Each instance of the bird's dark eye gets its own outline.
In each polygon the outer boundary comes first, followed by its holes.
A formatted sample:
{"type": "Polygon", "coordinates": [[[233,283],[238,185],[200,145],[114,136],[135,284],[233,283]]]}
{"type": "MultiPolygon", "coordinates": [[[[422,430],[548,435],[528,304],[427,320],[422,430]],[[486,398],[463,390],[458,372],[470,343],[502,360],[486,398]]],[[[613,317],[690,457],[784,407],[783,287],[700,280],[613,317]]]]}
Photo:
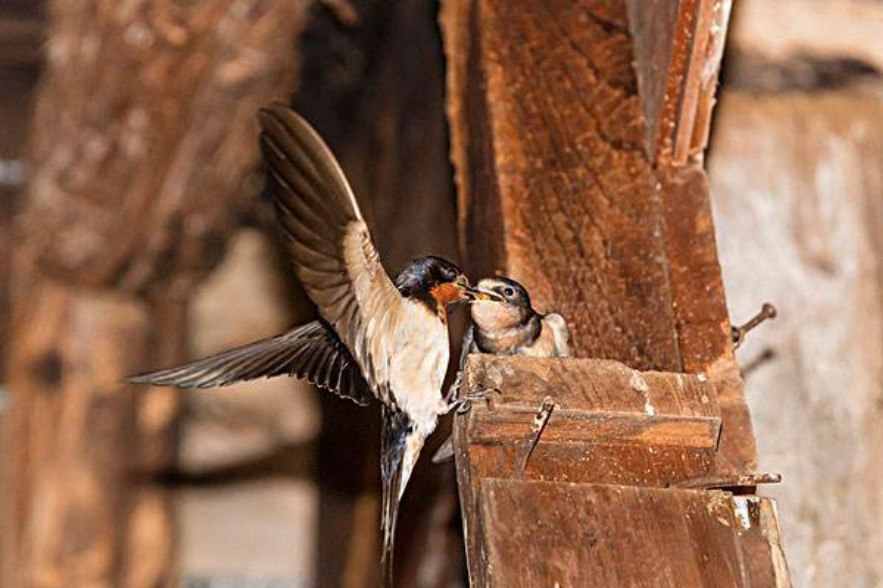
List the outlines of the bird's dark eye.
{"type": "Polygon", "coordinates": [[[504,296],[508,297],[506,298],[512,298],[515,294],[515,290],[511,287],[505,287],[503,291],[504,296]]]}

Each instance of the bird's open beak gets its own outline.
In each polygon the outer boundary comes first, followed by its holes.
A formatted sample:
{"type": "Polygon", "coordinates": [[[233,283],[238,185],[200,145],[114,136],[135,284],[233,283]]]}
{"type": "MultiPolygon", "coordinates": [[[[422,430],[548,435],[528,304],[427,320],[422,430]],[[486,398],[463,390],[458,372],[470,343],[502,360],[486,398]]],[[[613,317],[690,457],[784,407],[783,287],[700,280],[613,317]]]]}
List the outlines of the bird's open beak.
{"type": "Polygon", "coordinates": [[[493,291],[478,287],[470,287],[466,289],[469,302],[498,302],[503,300],[500,295],[493,291]]]}

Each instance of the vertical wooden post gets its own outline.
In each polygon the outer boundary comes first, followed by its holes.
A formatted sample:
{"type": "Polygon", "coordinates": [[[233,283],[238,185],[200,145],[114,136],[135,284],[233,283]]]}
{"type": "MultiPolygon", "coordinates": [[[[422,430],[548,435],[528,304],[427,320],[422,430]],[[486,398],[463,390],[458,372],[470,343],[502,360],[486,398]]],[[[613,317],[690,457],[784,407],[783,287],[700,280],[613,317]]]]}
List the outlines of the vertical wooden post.
{"type": "Polygon", "coordinates": [[[561,312],[570,324],[576,355],[594,360],[471,359],[466,386],[496,387],[504,396],[458,420],[455,441],[471,576],[474,585],[763,585],[788,583],[772,505],[753,497],[754,515],[742,517],[742,498],[704,488],[753,486],[754,440],[738,368],[734,358],[702,160],[730,3],[707,0],[654,1],[610,0],[547,3],[458,0],[445,4],[442,22],[449,64],[449,114],[459,195],[461,239],[473,274],[505,273],[526,284],[540,310],[561,312]],[[532,416],[546,394],[560,404],[524,471],[515,466],[532,416]],[[759,512],[767,513],[761,534],[741,532],[761,527],[759,512]],[[671,489],[685,484],[703,491],[671,489]],[[746,553],[756,560],[744,568],[746,553]]]}
{"type": "Polygon", "coordinates": [[[50,23],[46,71],[39,94],[31,148],[31,181],[19,227],[21,241],[15,253],[11,351],[9,377],[12,400],[11,426],[15,453],[9,465],[14,486],[12,512],[3,514],[13,529],[9,586],[153,586],[174,584],[174,534],[167,494],[149,481],[174,455],[178,398],[168,390],[136,391],[120,383],[122,378],[145,367],[185,359],[188,294],[222,254],[225,237],[243,203],[255,195],[243,182],[257,161],[253,115],[258,106],[285,93],[293,80],[295,43],[307,3],[256,0],[212,2],[183,7],[173,2],[128,4],[58,1],[49,3],[50,23]]]}

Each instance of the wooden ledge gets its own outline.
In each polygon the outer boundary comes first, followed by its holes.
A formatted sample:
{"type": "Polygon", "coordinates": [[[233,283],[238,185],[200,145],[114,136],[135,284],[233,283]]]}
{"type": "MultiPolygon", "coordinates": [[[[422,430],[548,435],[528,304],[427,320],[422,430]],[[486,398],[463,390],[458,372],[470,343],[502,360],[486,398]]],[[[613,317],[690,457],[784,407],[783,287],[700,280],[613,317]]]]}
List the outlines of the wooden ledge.
{"type": "Polygon", "coordinates": [[[701,375],[637,371],[615,361],[584,359],[543,359],[523,357],[503,357],[475,354],[468,358],[464,380],[466,390],[495,389],[500,393],[488,395],[488,403],[477,402],[466,418],[469,444],[502,445],[519,442],[530,434],[532,424],[545,398],[550,398],[555,404],[539,442],[572,444],[607,443],[710,448],[716,448],[720,432],[720,414],[715,387],[701,375]]]}

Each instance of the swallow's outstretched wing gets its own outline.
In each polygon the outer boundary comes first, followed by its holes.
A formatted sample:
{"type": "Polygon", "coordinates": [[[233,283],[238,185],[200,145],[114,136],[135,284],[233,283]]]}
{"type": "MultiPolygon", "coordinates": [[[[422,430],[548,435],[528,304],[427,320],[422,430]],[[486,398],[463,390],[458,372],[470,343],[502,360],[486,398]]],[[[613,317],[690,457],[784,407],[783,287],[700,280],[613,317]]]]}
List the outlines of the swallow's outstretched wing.
{"type": "Polygon", "coordinates": [[[308,123],[289,108],[280,104],[259,111],[261,149],[269,169],[268,188],[273,196],[288,251],[292,258],[295,271],[309,297],[316,303],[323,319],[329,323],[357,362],[366,381],[381,401],[390,406],[396,403],[389,390],[389,364],[394,351],[394,336],[404,317],[404,300],[383,268],[351,189],[340,167],[330,150],[308,123]]]}
{"type": "Polygon", "coordinates": [[[361,405],[367,405],[373,396],[351,355],[332,330],[320,321],[314,321],[277,336],[252,343],[181,366],[144,374],[129,378],[130,382],[182,388],[204,388],[229,385],[237,382],[286,375],[305,379],[317,386],[349,399],[361,405]]]}

